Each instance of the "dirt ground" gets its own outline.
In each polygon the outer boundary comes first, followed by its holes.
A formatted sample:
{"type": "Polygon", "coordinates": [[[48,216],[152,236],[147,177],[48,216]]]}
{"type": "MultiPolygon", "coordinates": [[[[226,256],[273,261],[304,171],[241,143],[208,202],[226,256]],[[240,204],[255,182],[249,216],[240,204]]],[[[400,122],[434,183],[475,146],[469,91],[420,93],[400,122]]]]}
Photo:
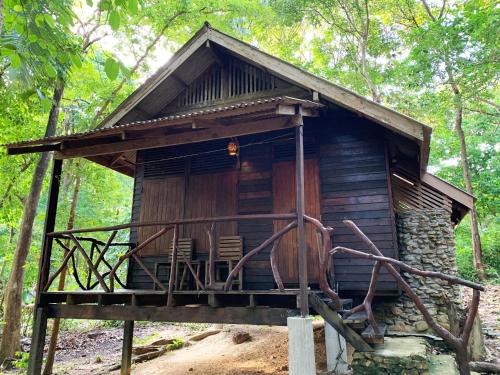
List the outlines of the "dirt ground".
{"type": "MultiPolygon", "coordinates": [[[[201,341],[187,345],[183,348],[167,353],[160,357],[147,362],[133,365],[132,371],[134,375],[147,375],[151,374],[172,375],[192,374],[197,375],[242,375],[269,374],[284,375],[288,373],[287,344],[287,328],[283,327],[224,325],[220,333],[206,338],[201,341]],[[233,344],[232,335],[240,330],[250,333],[251,339],[239,345],[233,344]]],[[[91,373],[98,374],[119,374],[119,371],[108,371],[112,366],[119,363],[121,346],[122,329],[113,328],[102,330],[93,330],[86,333],[63,333],[59,344],[54,374],[58,375],[63,374],[82,375],[91,373]]],[[[214,325],[181,325],[156,324],[136,327],[134,331],[134,346],[147,344],[160,338],[183,338],[186,342],[189,337],[206,329],[213,329],[214,325]]],[[[319,371],[326,370],[326,359],[323,330],[317,330],[315,334],[317,366],[319,371]]]]}
{"type": "MultiPolygon", "coordinates": [[[[283,375],[288,374],[287,327],[263,327],[226,325],[221,332],[183,349],[171,352],[155,360],[133,366],[132,371],[134,375],[147,375],[151,374],[172,375],[188,374],[199,375],[241,375],[270,374],[283,375]],[[234,344],[232,340],[232,334],[242,330],[250,333],[251,340],[238,345],[234,344]]],[[[319,370],[326,370],[326,364],[323,330],[315,332],[317,366],[319,370]]]]}

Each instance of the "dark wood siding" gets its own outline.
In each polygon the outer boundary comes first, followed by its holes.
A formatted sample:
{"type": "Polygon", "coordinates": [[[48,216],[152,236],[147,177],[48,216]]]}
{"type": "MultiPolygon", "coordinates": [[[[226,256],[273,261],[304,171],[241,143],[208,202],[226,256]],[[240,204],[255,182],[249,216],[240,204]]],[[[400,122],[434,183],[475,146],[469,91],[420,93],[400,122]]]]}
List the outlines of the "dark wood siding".
{"type": "MultiPolygon", "coordinates": [[[[264,213],[272,213],[273,209],[272,190],[272,162],[271,147],[267,144],[241,150],[240,171],[238,177],[239,190],[238,195],[238,214],[264,213]]],[[[273,289],[275,285],[270,265],[270,248],[264,250],[247,263],[243,273],[245,289],[273,289]]],[[[273,222],[269,220],[261,220],[253,222],[246,221],[238,223],[238,234],[243,237],[244,254],[246,254],[273,234],[273,222]]]]}
{"type": "MultiPolygon", "coordinates": [[[[182,163],[170,161],[161,167],[157,164],[148,167],[146,175],[144,165],[138,164],[133,209],[133,220],[171,219],[175,217],[204,217],[240,214],[287,212],[295,207],[295,180],[293,140],[290,145],[257,144],[240,149],[239,169],[227,159],[214,158],[214,164],[209,162],[212,154],[204,160],[182,163]],[[159,202],[165,202],[171,209],[164,209],[159,202]],[[148,207],[141,214],[141,207],[148,207]]],[[[396,257],[395,228],[388,179],[385,141],[379,128],[353,117],[332,120],[331,126],[325,118],[306,124],[306,137],[314,142],[307,142],[306,177],[306,213],[321,219],[324,224],[334,227],[334,245],[342,245],[361,250],[367,250],[342,223],[342,219],[352,219],[376,243],[385,255],[396,257]]],[[[337,254],[334,264],[334,275],[338,288],[347,294],[365,291],[369,284],[372,262],[337,254]]],[[[274,223],[270,220],[217,224],[217,235],[239,234],[243,239],[245,255],[269,237],[283,223],[274,223]]],[[[268,248],[253,258],[244,269],[244,289],[271,289],[276,287],[271,271],[268,248]]],[[[279,253],[280,270],[284,279],[290,285],[294,283],[296,257],[295,232],[285,238],[279,253]]],[[[208,240],[203,225],[190,225],[180,229],[183,236],[195,239],[195,251],[205,259],[208,248],[208,240]]],[[[314,232],[308,224],[307,241],[309,252],[309,278],[313,285],[317,279],[317,246],[314,232]]],[[[164,243],[151,246],[147,263],[153,272],[155,260],[167,260],[167,245],[170,238],[165,238],[164,243]]],[[[384,270],[379,280],[378,290],[384,293],[398,292],[396,285],[384,270]]],[[[152,282],[132,263],[133,285],[152,288],[152,282]]],[[[152,150],[140,152],[138,160],[163,159],[173,151],[152,150]]],[[[196,145],[198,150],[221,148],[221,144],[196,145]]],[[[259,137],[255,136],[251,139],[240,139],[240,144],[258,141],[259,137]]],[[[139,237],[133,231],[132,240],[139,237]]],[[[261,135],[263,140],[271,135],[261,135]]],[[[147,235],[143,231],[139,239],[147,235]]],[[[185,154],[192,151],[181,150],[185,154]]]]}
{"type": "MultiPolygon", "coordinates": [[[[388,183],[385,142],[381,132],[362,130],[367,128],[360,120],[353,118],[348,126],[336,126],[334,131],[323,131],[320,149],[321,213],[322,222],[334,228],[333,237],[334,246],[344,246],[367,252],[367,247],[362,243],[342,224],[342,220],[349,219],[355,222],[372,240],[386,256],[397,257],[391,201],[388,183]]],[[[335,256],[333,273],[338,290],[351,292],[364,291],[368,288],[373,262],[359,259],[341,254],[335,256]]],[[[395,282],[383,268],[377,287],[379,293],[394,293],[398,290],[395,282]]],[[[333,129],[326,123],[325,128],[333,129]]]]}

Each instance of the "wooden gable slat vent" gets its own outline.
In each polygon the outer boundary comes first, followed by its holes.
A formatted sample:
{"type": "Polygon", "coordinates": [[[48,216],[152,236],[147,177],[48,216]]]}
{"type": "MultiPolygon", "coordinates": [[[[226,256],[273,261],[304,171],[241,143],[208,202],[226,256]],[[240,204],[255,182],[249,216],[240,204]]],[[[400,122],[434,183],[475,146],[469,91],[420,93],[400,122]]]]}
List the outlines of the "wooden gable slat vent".
{"type": "Polygon", "coordinates": [[[143,153],[144,157],[144,178],[151,179],[166,176],[182,175],[188,170],[193,174],[215,173],[214,172],[230,170],[236,166],[237,158],[228,154],[227,149],[228,140],[223,139],[214,141],[186,146],[182,146],[148,150],[143,153]]]}
{"type": "Polygon", "coordinates": [[[212,141],[208,143],[201,143],[194,146],[192,152],[195,156],[191,157],[190,174],[198,174],[209,173],[233,169],[235,165],[237,158],[228,154],[227,148],[228,140],[218,140],[216,141],[212,141]]]}
{"type": "Polygon", "coordinates": [[[186,160],[182,157],[178,157],[183,154],[179,152],[181,150],[167,149],[159,149],[157,150],[152,150],[147,152],[144,163],[144,178],[154,178],[164,176],[182,175],[185,171],[186,165],[186,160]]]}
{"type": "Polygon", "coordinates": [[[438,208],[443,209],[451,213],[452,211],[452,202],[450,198],[443,194],[420,182],[412,176],[400,170],[393,170],[391,174],[392,189],[393,193],[394,208],[396,212],[406,211],[413,209],[434,209],[438,208]]]}
{"type": "Polygon", "coordinates": [[[227,99],[243,97],[265,92],[272,93],[282,82],[270,74],[258,68],[238,60],[229,59],[224,69],[220,65],[215,64],[204,73],[185,88],[184,92],[179,95],[177,99],[177,108],[183,108],[197,106],[207,105],[220,102],[227,99]]]}

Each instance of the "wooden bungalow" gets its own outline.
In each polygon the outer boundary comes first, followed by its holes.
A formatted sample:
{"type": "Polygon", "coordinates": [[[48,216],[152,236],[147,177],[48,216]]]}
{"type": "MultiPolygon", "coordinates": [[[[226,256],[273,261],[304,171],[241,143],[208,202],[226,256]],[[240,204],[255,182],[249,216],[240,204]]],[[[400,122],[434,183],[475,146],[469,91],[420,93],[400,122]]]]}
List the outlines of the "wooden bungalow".
{"type": "MultiPolygon", "coordinates": [[[[95,130],[84,133],[46,138],[6,145],[10,154],[53,151],[54,160],[36,305],[36,317],[29,373],[39,373],[47,318],[116,319],[125,321],[124,374],[130,362],[131,334],[134,320],[246,323],[283,325],[291,314],[307,315],[311,308],[324,315],[366,292],[369,286],[373,261],[343,255],[331,260],[328,251],[337,244],[367,252],[369,248],[342,224],[342,220],[352,219],[388,257],[399,258],[395,219],[397,212],[409,209],[443,208],[449,213],[450,222],[459,223],[474,201],[470,195],[427,172],[431,128],[419,122],[300,69],[205,25],[157,72],[124,101],[95,130]],[[135,179],[131,224],[54,232],[59,184],[63,160],[82,157],[135,179]],[[86,261],[94,281],[75,291],[57,291],[54,282],[63,266],[69,266],[77,253],[86,261]],[[118,231],[130,231],[130,244],[114,243],[118,231]],[[124,245],[123,255],[109,259],[112,247],[124,245]],[[108,241],[97,241],[92,234],[108,232],[108,241]],[[121,268],[127,268],[126,280],[119,277],[121,268]]],[[[399,294],[397,283],[382,271],[375,288],[381,297],[399,294]]],[[[368,348],[361,336],[337,326],[359,351],[368,348]]]]}

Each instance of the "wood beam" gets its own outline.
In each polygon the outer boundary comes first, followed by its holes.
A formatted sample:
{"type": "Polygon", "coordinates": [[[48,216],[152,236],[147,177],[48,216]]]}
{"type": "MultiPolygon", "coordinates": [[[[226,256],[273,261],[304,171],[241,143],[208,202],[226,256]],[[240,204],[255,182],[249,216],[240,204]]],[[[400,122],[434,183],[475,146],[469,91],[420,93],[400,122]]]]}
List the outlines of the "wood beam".
{"type": "Polygon", "coordinates": [[[172,307],[128,306],[112,305],[108,306],[86,305],[48,304],[47,307],[49,318],[95,319],[102,320],[125,320],[148,321],[179,322],[214,323],[235,324],[272,325],[286,326],[288,316],[297,316],[297,310],[292,310],[284,308],[279,308],[257,307],[253,308],[245,307],[214,307],[204,306],[188,307],[184,306],[172,307]]]}
{"type": "Polygon", "coordinates": [[[61,178],[63,161],[60,159],[53,159],[53,166],[50,183],[48,200],[47,204],[45,221],[43,230],[42,251],[40,258],[35,307],[38,306],[40,299],[40,294],[48,280],[50,271],[50,264],[53,242],[53,237],[47,235],[48,233],[53,232],[55,227],[61,178]]]}
{"type": "Polygon", "coordinates": [[[55,144],[51,144],[32,146],[7,147],[7,154],[10,155],[16,155],[28,153],[41,152],[45,152],[56,151],[60,149],[60,143],[56,143],[55,144]]]}
{"type": "Polygon", "coordinates": [[[325,321],[329,324],[353,346],[357,351],[366,352],[373,351],[373,348],[363,340],[361,336],[344,322],[337,312],[330,309],[327,304],[322,301],[317,295],[311,293],[309,296],[309,302],[311,306],[317,313],[323,317],[325,321]]]}
{"type": "Polygon", "coordinates": [[[254,122],[243,123],[236,125],[228,126],[223,129],[207,129],[195,131],[189,131],[175,134],[145,138],[140,136],[136,139],[130,139],[123,141],[118,141],[107,144],[95,145],[84,147],[77,147],[73,148],[68,144],[67,148],[57,154],[62,158],[85,157],[110,154],[121,152],[160,147],[177,145],[181,144],[199,142],[209,140],[253,134],[287,128],[291,126],[289,118],[283,117],[254,122]]]}
{"type": "Polygon", "coordinates": [[[307,252],[305,234],[305,226],[304,219],[305,211],[304,174],[304,153],[303,126],[301,112],[301,106],[296,107],[298,114],[296,115],[300,117],[300,122],[296,128],[296,175],[295,179],[296,187],[296,203],[297,225],[298,262],[300,297],[299,301],[300,305],[301,315],[304,317],[309,314],[308,297],[307,252]]]}

